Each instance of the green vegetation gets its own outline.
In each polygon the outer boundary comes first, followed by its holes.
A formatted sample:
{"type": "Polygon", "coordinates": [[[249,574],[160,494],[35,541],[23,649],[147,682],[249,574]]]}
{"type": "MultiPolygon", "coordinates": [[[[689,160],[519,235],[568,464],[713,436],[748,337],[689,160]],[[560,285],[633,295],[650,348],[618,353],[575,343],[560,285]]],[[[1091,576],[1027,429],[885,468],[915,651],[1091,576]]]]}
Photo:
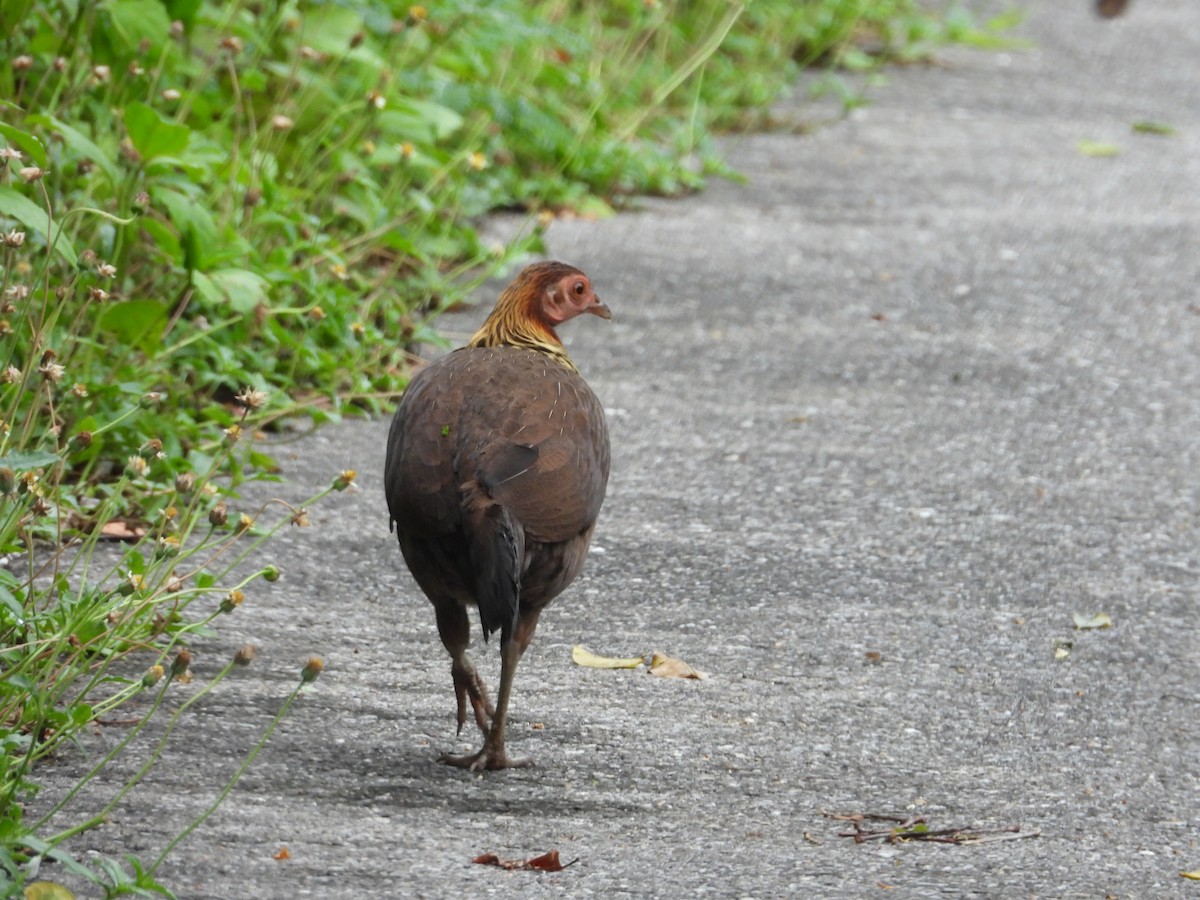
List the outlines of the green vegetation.
{"type": "MultiPolygon", "coordinates": [[[[332,3],[181,0],[6,0],[0,7],[0,461],[0,790],[0,877],[19,885],[49,859],[114,894],[158,892],[153,866],[105,860],[88,869],[67,855],[64,840],[101,822],[107,810],[74,810],[75,796],[38,799],[35,765],[128,703],[139,722],[85,780],[120,752],[161,708],[172,725],[191,702],[165,699],[187,672],[187,643],[239,608],[244,589],[279,572],[256,561],[274,530],[305,522],[305,510],[288,508],[271,524],[261,510],[239,509],[241,484],[270,477],[275,465],[257,435],[285,415],[327,420],[354,408],[377,412],[404,386],[413,344],[436,339],[434,320],[495,270],[538,248],[541,231],[556,212],[603,214],[641,193],[675,194],[698,188],[706,175],[726,172],[711,140],[717,130],[766,124],[768,104],[788,88],[803,64],[870,70],[881,60],[913,60],[944,40],[992,41],[957,11],[934,17],[909,0],[450,0],[425,6],[377,0],[332,3]],[[474,225],[497,208],[528,211],[529,227],[511,246],[484,246],[474,225]]],[[[330,472],[331,490],[347,488],[354,474],[330,472]]],[[[146,774],[144,767],[117,793],[113,805],[146,774]]]]}

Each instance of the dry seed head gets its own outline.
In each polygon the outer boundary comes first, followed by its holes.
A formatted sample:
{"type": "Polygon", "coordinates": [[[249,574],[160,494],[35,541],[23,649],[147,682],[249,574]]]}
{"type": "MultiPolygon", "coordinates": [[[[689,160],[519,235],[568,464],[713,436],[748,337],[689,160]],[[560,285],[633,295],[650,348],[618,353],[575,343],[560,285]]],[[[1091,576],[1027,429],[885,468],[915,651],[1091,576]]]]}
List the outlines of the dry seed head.
{"type": "Polygon", "coordinates": [[[266,406],[269,398],[268,392],[249,387],[245,387],[236,395],[235,399],[242,405],[248,409],[255,410],[261,409],[266,406]]]}
{"type": "Polygon", "coordinates": [[[14,229],[3,235],[2,239],[4,246],[15,248],[21,247],[24,243],[26,235],[25,232],[14,229]]]}
{"type": "Polygon", "coordinates": [[[10,322],[3,318],[0,322],[0,337],[11,335],[13,330],[10,322]]]}
{"type": "Polygon", "coordinates": [[[97,83],[105,83],[109,81],[111,77],[111,68],[107,65],[95,65],[92,70],[93,77],[97,83]]]}
{"type": "Polygon", "coordinates": [[[252,528],[255,520],[252,517],[245,513],[241,513],[237,524],[236,531],[238,535],[249,532],[252,528]]]}
{"type": "Polygon", "coordinates": [[[172,663],[171,668],[172,676],[177,677],[185,672],[190,665],[192,660],[192,654],[189,649],[184,648],[179,651],[172,663]]]}
{"type": "Polygon", "coordinates": [[[14,71],[25,71],[32,68],[34,63],[33,57],[29,55],[21,55],[14,58],[12,62],[12,67],[14,71]]]}
{"type": "Polygon", "coordinates": [[[24,167],[18,170],[18,175],[27,183],[31,183],[41,179],[44,175],[48,174],[48,170],[44,170],[37,166],[32,166],[28,167],[24,167]]]}
{"type": "Polygon", "coordinates": [[[143,75],[145,71],[144,67],[136,60],[130,62],[127,68],[127,73],[132,77],[137,77],[143,75]]]}
{"type": "Polygon", "coordinates": [[[72,440],[79,449],[85,449],[91,446],[93,438],[92,431],[82,431],[75,434],[72,440]]]}
{"type": "Polygon", "coordinates": [[[324,310],[319,306],[315,306],[307,312],[307,316],[315,321],[322,321],[326,316],[324,310]]]}
{"type": "Polygon", "coordinates": [[[89,299],[93,301],[100,302],[108,300],[110,296],[108,292],[98,287],[93,287],[89,289],[89,299]]]}
{"type": "Polygon", "coordinates": [[[227,36],[220,41],[220,47],[228,51],[232,54],[240,53],[243,49],[243,42],[238,36],[227,36]]]}
{"type": "Polygon", "coordinates": [[[8,365],[0,375],[0,383],[10,384],[19,381],[22,375],[21,370],[12,365],[8,365]]]}
{"type": "Polygon", "coordinates": [[[180,100],[182,96],[181,92],[178,90],[173,88],[163,89],[160,95],[164,101],[175,102],[180,100]]]}
{"type": "Polygon", "coordinates": [[[35,497],[30,509],[32,514],[36,517],[43,517],[49,515],[52,508],[49,502],[43,496],[39,495],[35,497]]]}
{"type": "Polygon", "coordinates": [[[96,267],[96,271],[99,276],[106,278],[111,278],[115,276],[117,272],[116,267],[109,263],[105,262],[101,262],[96,267]]]}
{"type": "Polygon", "coordinates": [[[257,652],[257,646],[250,644],[246,644],[239,648],[235,654],[233,660],[235,664],[242,666],[247,666],[256,658],[257,652]]]}
{"type": "Polygon", "coordinates": [[[63,365],[53,362],[47,362],[39,366],[39,371],[42,375],[44,380],[51,383],[59,383],[65,374],[66,369],[63,365]]]}
{"type": "Polygon", "coordinates": [[[6,466],[0,466],[0,495],[7,495],[12,493],[16,485],[16,475],[13,469],[6,466]]]}
{"type": "Polygon", "coordinates": [[[223,502],[219,502],[208,512],[208,522],[214,527],[222,527],[227,523],[228,517],[227,505],[223,502]]]}
{"type": "Polygon", "coordinates": [[[163,450],[163,444],[161,439],[153,438],[145,442],[139,449],[139,454],[146,459],[158,458],[160,459],[165,457],[163,450]]]}
{"type": "Polygon", "coordinates": [[[311,524],[307,509],[301,508],[294,512],[290,520],[290,524],[297,527],[309,527],[311,524]]]}
{"type": "Polygon", "coordinates": [[[85,398],[89,396],[88,388],[82,383],[77,382],[72,385],[71,392],[76,398],[85,398]]]}
{"type": "Polygon", "coordinates": [[[182,494],[188,494],[193,490],[195,483],[195,474],[191,472],[182,472],[177,475],[174,484],[176,492],[182,494]]]}
{"type": "Polygon", "coordinates": [[[185,30],[183,22],[179,20],[175,20],[170,23],[169,30],[171,37],[177,40],[181,38],[184,34],[185,30]]]}
{"type": "Polygon", "coordinates": [[[300,47],[299,52],[300,58],[310,61],[320,61],[324,59],[324,54],[309,46],[305,45],[300,47]]]}
{"type": "Polygon", "coordinates": [[[128,456],[126,467],[126,472],[133,477],[140,477],[145,476],[148,471],[149,466],[145,458],[139,455],[128,456]]]}
{"type": "Polygon", "coordinates": [[[15,148],[8,146],[0,148],[0,164],[6,165],[9,160],[14,160],[18,161],[22,159],[22,153],[15,148]]]}
{"type": "Polygon", "coordinates": [[[272,129],[279,131],[287,131],[294,127],[294,120],[285,115],[279,114],[272,117],[271,122],[272,129]]]}

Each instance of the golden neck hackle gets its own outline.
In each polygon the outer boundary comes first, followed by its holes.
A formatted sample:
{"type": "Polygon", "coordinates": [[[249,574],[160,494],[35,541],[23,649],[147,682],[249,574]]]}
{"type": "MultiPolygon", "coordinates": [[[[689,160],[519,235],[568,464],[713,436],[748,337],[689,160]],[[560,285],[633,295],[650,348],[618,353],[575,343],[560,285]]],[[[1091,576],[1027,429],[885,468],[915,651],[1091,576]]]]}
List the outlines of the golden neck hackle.
{"type": "Polygon", "coordinates": [[[548,355],[573,371],[578,371],[566,352],[553,327],[544,321],[536,307],[540,300],[540,291],[532,289],[532,285],[512,285],[504,291],[492,312],[468,343],[467,347],[490,347],[509,346],[533,350],[548,355]]]}

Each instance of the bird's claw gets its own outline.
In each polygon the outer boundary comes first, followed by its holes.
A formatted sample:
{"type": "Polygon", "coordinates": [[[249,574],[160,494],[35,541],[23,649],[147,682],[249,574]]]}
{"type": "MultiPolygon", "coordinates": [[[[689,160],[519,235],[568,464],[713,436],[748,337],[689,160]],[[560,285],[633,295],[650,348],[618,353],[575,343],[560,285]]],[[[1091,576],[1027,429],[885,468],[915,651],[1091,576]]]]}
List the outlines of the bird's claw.
{"type": "Polygon", "coordinates": [[[512,759],[502,750],[497,751],[489,749],[486,744],[481,750],[474,754],[459,756],[444,754],[440,757],[440,761],[448,765],[469,770],[473,772],[514,768],[525,768],[534,766],[534,761],[528,758],[512,759]]]}

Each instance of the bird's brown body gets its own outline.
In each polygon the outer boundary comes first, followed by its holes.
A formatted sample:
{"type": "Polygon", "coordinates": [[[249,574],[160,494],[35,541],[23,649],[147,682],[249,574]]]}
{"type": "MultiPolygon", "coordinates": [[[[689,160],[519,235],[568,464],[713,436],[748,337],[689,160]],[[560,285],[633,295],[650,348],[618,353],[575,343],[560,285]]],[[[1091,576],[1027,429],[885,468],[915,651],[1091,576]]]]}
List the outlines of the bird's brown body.
{"type": "Polygon", "coordinates": [[[557,262],[528,267],[502,296],[488,321],[467,346],[428,366],[413,378],[395,415],[389,436],[384,478],[389,510],[406,563],[435,609],[440,636],[451,655],[461,729],[468,701],[486,738],[480,753],[446,761],[474,769],[516,766],[504,752],[504,719],[516,664],[531,639],[542,609],[573,581],[582,568],[603,499],[609,471],[609,444],[603,409],[558,342],[553,326],[584,311],[608,317],[580,270],[557,262]],[[503,665],[498,703],[493,711],[481,681],[466,656],[470,606],[477,606],[485,636],[500,630],[503,665]]]}

